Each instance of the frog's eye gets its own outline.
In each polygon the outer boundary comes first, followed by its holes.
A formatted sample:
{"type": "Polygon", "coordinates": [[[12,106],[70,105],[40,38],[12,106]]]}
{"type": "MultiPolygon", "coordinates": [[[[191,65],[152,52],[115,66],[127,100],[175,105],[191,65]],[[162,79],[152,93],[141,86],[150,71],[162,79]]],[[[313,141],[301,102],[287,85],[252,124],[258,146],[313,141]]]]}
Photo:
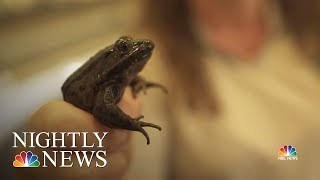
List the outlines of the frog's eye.
{"type": "Polygon", "coordinates": [[[115,47],[116,49],[122,53],[126,53],[130,51],[131,47],[130,43],[128,41],[121,39],[117,41],[116,40],[115,47]]]}

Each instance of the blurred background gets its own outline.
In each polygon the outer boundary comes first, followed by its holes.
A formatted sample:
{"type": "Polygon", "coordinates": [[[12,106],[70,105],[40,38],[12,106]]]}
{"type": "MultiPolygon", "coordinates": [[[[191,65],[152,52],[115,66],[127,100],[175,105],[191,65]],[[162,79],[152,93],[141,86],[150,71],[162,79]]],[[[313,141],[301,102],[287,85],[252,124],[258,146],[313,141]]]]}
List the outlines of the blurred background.
{"type": "Polygon", "coordinates": [[[144,115],[148,120],[163,127],[161,132],[150,130],[151,145],[147,146],[140,133],[134,133],[133,144],[133,159],[125,179],[282,179],[319,179],[319,157],[309,156],[317,152],[320,125],[319,120],[320,95],[319,60],[320,4],[315,0],[309,0],[305,2],[280,0],[270,2],[255,0],[231,1],[194,1],[116,0],[0,0],[0,133],[0,146],[3,152],[11,149],[6,145],[11,143],[11,132],[22,128],[32,112],[48,101],[62,98],[60,87],[68,76],[99,50],[113,43],[122,35],[131,35],[135,38],[150,38],[156,42],[156,49],[152,58],[142,73],[147,79],[163,83],[169,88],[170,95],[167,96],[158,91],[150,91],[144,98],[144,115]],[[288,143],[298,145],[299,160],[295,162],[281,162],[277,160],[279,148],[288,143]],[[210,2],[219,2],[219,6],[211,9],[210,2]],[[205,109],[209,109],[207,114],[200,111],[205,109]],[[209,94],[213,94],[213,104],[209,94]]]}

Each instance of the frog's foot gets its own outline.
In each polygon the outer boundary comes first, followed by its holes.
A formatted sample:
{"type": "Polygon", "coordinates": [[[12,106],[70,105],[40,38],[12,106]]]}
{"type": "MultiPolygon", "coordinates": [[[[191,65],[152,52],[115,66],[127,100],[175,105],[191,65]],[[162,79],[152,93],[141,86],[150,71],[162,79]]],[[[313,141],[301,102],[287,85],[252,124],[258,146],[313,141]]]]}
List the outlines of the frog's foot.
{"type": "Polygon", "coordinates": [[[166,88],[162,85],[157,83],[147,81],[142,78],[143,77],[137,76],[130,84],[132,92],[133,97],[136,98],[139,92],[142,91],[146,94],[146,90],[149,88],[154,87],[162,89],[162,91],[166,93],[168,92],[166,88]]]}
{"type": "Polygon", "coordinates": [[[150,139],[148,134],[147,133],[142,127],[152,127],[158,129],[160,131],[161,131],[161,127],[157,125],[154,124],[141,121],[139,120],[145,116],[140,116],[140,117],[132,119],[131,121],[131,125],[133,125],[129,128],[132,130],[141,132],[146,138],[147,140],[147,144],[150,144],[150,139]]]}

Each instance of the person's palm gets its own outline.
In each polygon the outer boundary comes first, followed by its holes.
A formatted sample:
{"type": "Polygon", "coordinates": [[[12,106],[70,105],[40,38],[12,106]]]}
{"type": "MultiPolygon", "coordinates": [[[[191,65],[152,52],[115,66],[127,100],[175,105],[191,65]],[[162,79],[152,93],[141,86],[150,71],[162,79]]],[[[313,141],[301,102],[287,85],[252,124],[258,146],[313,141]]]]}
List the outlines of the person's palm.
{"type": "MultiPolygon", "coordinates": [[[[17,179],[27,178],[46,179],[117,179],[121,178],[125,173],[129,165],[131,148],[130,143],[130,131],[119,129],[111,129],[103,125],[90,114],[64,101],[55,101],[42,106],[39,110],[34,113],[28,122],[27,131],[34,132],[39,132],[43,131],[48,132],[89,132],[87,138],[89,146],[93,143],[98,144],[97,140],[91,132],[109,132],[106,136],[103,142],[104,148],[91,148],[81,149],[81,147],[70,149],[71,143],[71,138],[66,138],[65,143],[68,148],[59,148],[54,150],[60,151],[63,150],[80,150],[89,151],[106,150],[107,152],[106,159],[108,163],[104,168],[95,167],[95,160],[97,159],[95,155],[89,168],[84,164],[81,168],[74,153],[72,156],[73,168],[60,168],[58,162],[56,167],[49,166],[48,168],[16,168],[17,179]]],[[[132,98],[131,91],[127,89],[121,101],[120,100],[119,106],[124,112],[132,117],[136,117],[141,115],[141,101],[132,98]]],[[[37,147],[32,149],[28,149],[16,148],[16,155],[23,150],[25,151],[30,150],[36,154],[42,154],[42,151],[46,150],[48,153],[54,149],[43,149],[37,147]]],[[[76,140],[80,147],[83,143],[83,138],[79,136],[76,140]]],[[[57,161],[62,156],[57,152],[57,161]]],[[[40,155],[40,163],[42,160],[40,155]]]]}

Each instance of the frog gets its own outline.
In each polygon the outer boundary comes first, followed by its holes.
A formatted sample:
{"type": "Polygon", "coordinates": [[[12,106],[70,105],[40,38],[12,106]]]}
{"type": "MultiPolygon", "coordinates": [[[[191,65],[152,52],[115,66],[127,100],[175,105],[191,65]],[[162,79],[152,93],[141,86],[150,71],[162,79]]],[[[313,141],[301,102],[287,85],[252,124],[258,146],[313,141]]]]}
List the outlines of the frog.
{"type": "Polygon", "coordinates": [[[150,137],[143,127],[151,127],[161,131],[162,128],[158,125],[140,120],[145,116],[132,117],[123,112],[118,105],[125,91],[126,87],[131,87],[132,96],[136,98],[140,91],[146,92],[147,88],[156,87],[161,89],[167,94],[167,89],[162,85],[158,83],[147,81],[138,74],[142,71],[152,55],[155,45],[151,39],[134,39],[130,36],[121,36],[112,44],[99,51],[68,77],[63,84],[61,88],[64,101],[68,102],[81,109],[90,113],[104,125],[110,128],[121,129],[140,132],[145,136],[148,146],[150,143],[150,137]]]}

